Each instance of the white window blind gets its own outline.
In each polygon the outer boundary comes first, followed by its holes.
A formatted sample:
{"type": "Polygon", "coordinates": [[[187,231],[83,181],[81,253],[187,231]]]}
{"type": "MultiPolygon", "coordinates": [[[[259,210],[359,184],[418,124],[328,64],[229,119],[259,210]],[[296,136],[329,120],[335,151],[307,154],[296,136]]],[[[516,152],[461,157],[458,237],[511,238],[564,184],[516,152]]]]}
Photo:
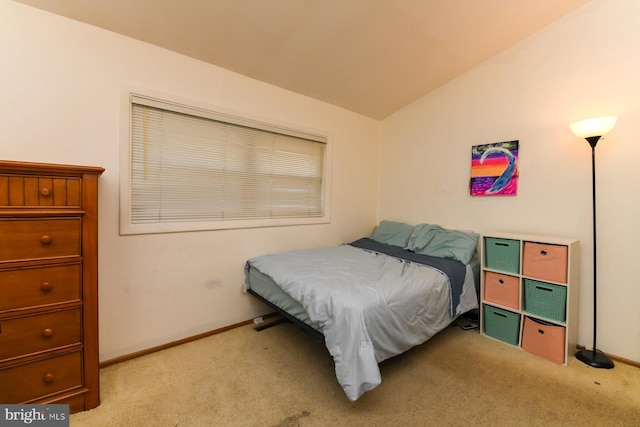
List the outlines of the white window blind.
{"type": "Polygon", "coordinates": [[[140,224],[287,218],[314,218],[324,216],[323,192],[326,138],[295,130],[141,97],[131,96],[130,224],[140,224]]]}

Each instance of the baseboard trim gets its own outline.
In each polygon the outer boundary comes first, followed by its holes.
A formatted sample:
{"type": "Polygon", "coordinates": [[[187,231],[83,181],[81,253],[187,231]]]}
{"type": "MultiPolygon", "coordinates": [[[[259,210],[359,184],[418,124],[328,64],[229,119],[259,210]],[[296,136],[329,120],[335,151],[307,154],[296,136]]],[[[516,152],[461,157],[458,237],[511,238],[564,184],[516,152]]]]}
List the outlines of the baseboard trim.
{"type": "MultiPolygon", "coordinates": [[[[603,352],[603,355],[604,354],[612,360],[616,361],[632,366],[639,368],[640,368],[640,362],[639,362],[632,360],[623,358],[618,356],[603,352]]],[[[586,347],[582,345],[576,345],[577,349],[580,350],[585,349],[586,347]]]]}
{"type": "MultiPolygon", "coordinates": [[[[253,319],[244,321],[217,329],[202,333],[164,344],[139,351],[104,361],[99,363],[99,368],[103,368],[140,357],[183,344],[201,339],[253,323],[253,319]]],[[[264,318],[268,318],[279,315],[276,312],[261,316],[264,318]]]]}
{"type": "MultiPolygon", "coordinates": [[[[221,333],[230,330],[253,323],[253,319],[248,320],[217,329],[206,332],[164,344],[125,355],[112,359],[104,361],[99,363],[99,368],[103,368],[159,351],[197,340],[221,333]]],[[[611,359],[635,367],[640,368],[640,362],[624,358],[614,355],[608,353],[604,353],[611,359]]],[[[278,316],[278,313],[274,312],[261,317],[266,318],[278,316]]],[[[576,345],[577,349],[583,349],[586,347],[582,345],[576,345]]]]}

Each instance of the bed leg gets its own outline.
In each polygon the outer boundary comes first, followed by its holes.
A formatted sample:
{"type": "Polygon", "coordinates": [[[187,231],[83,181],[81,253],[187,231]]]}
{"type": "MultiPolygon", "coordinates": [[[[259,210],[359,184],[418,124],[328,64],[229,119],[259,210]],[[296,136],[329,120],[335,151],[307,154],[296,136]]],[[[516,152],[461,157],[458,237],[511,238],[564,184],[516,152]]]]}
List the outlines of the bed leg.
{"type": "Polygon", "coordinates": [[[268,323],[264,323],[260,325],[255,327],[254,329],[259,332],[265,329],[284,323],[289,323],[289,320],[283,317],[280,318],[275,320],[268,323]]]}

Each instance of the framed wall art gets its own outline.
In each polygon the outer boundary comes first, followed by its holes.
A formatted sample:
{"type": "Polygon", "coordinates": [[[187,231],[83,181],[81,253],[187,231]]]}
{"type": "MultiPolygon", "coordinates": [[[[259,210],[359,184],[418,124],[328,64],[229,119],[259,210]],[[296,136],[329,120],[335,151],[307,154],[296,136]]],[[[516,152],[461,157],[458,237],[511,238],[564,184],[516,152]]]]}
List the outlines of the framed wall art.
{"type": "Polygon", "coordinates": [[[518,154],[519,140],[510,141],[479,145],[472,146],[470,189],[470,196],[513,196],[517,195],[518,172],[518,154]]]}

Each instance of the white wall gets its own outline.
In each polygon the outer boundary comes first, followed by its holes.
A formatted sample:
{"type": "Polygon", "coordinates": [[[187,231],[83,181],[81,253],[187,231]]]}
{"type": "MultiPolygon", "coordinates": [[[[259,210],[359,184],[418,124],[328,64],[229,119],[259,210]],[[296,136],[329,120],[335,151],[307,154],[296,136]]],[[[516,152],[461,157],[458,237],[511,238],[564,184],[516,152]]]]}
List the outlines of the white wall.
{"type": "Polygon", "coordinates": [[[267,252],[342,242],[367,234],[380,218],[437,223],[484,231],[495,230],[575,237],[582,241],[579,343],[591,346],[592,322],[591,177],[589,145],[571,134],[567,125],[572,121],[605,114],[619,115],[618,125],[597,147],[598,197],[599,349],[640,362],[640,314],[635,305],[640,298],[635,271],[636,241],[640,236],[640,171],[633,160],[640,155],[640,144],[635,143],[640,126],[640,28],[635,24],[640,14],[640,2],[633,0],[595,0],[551,26],[389,117],[382,124],[382,148],[378,150],[380,126],[378,122],[180,55],[6,0],[0,0],[0,155],[2,159],[104,166],[107,170],[100,181],[100,357],[102,361],[255,317],[270,311],[239,290],[243,264],[248,257],[267,252]],[[119,237],[118,230],[119,85],[125,82],[283,122],[331,132],[333,139],[333,171],[332,222],[328,225],[119,237]],[[520,139],[520,184],[516,198],[471,198],[468,194],[471,145],[520,139]],[[379,162],[381,188],[376,206],[379,162]]]}
{"type": "Polygon", "coordinates": [[[349,241],[371,232],[376,220],[376,209],[380,122],[349,112],[150,45],[6,0],[0,0],[0,157],[7,160],[93,165],[107,168],[101,179],[99,203],[100,357],[102,361],[250,319],[271,311],[240,290],[244,263],[247,258],[264,253],[349,241]],[[332,222],[326,225],[268,228],[121,237],[118,232],[119,180],[119,92],[121,83],[136,85],[263,118],[329,132],[333,142],[332,222]]]}
{"type": "Polygon", "coordinates": [[[640,170],[637,166],[640,150],[638,139],[640,132],[640,2],[633,0],[595,0],[522,42],[387,118],[382,124],[381,179],[379,218],[444,224],[484,231],[518,232],[578,238],[581,242],[579,343],[590,347],[592,343],[593,301],[591,150],[587,142],[573,136],[568,123],[581,119],[606,115],[618,115],[618,124],[598,145],[596,150],[598,219],[598,347],[608,353],[640,362],[640,312],[637,308],[640,292],[637,276],[638,243],[640,239],[640,170]],[[520,140],[519,187],[516,197],[469,197],[468,192],[471,146],[515,139],[520,140]]]}

